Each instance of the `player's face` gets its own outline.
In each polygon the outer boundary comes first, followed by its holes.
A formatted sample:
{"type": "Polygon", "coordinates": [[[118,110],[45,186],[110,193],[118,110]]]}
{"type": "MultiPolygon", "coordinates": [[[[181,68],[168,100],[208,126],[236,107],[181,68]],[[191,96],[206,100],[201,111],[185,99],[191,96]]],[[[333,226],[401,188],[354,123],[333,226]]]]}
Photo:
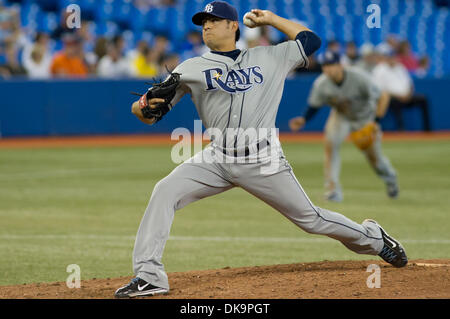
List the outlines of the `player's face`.
{"type": "Polygon", "coordinates": [[[70,43],[66,43],[65,47],[65,51],[68,56],[72,56],[76,55],[77,51],[77,47],[76,43],[72,42],[68,42],[70,43]]]}
{"type": "Polygon", "coordinates": [[[204,43],[210,48],[213,49],[219,47],[226,41],[234,40],[236,30],[233,28],[233,24],[231,21],[210,16],[204,19],[202,26],[202,34],[204,43]]]}
{"type": "Polygon", "coordinates": [[[386,57],[386,60],[389,65],[393,67],[394,66],[396,65],[398,60],[397,59],[395,56],[390,56],[386,57]]]}
{"type": "Polygon", "coordinates": [[[333,80],[337,81],[341,79],[343,69],[342,68],[341,64],[337,63],[333,64],[323,65],[322,68],[323,73],[333,80]]]}

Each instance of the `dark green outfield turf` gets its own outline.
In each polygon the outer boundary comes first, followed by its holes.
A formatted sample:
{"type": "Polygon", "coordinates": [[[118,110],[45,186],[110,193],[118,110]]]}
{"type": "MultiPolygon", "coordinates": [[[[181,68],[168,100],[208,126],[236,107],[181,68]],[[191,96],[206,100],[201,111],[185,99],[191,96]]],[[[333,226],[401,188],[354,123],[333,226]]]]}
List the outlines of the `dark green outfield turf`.
{"type": "MultiPolygon", "coordinates": [[[[65,281],[68,275],[65,268],[70,264],[78,264],[81,268],[82,279],[113,277],[131,275],[131,257],[136,231],[154,185],[176,166],[170,159],[170,147],[139,147],[24,149],[0,149],[0,285],[50,281],[65,281]]],[[[345,144],[342,151],[342,181],[346,200],[340,204],[324,202],[323,197],[322,144],[283,144],[285,153],[304,189],[315,204],[341,213],[358,222],[368,218],[377,219],[391,235],[402,241],[411,259],[424,258],[450,258],[450,141],[422,142],[384,142],[384,149],[399,173],[401,192],[398,201],[387,198],[383,184],[370,169],[362,155],[351,144],[345,144]]],[[[303,232],[267,205],[240,189],[233,190],[192,204],[177,212],[163,260],[168,272],[242,266],[279,264],[325,260],[370,259],[375,257],[354,254],[339,243],[327,238],[303,232]]]]}

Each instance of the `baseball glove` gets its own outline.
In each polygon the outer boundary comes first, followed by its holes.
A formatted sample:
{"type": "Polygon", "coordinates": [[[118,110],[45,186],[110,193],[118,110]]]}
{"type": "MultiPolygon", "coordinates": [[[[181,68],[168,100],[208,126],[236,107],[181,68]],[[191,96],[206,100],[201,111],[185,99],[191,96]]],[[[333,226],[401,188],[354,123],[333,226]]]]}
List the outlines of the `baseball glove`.
{"type": "Polygon", "coordinates": [[[143,117],[150,119],[155,118],[155,123],[161,120],[165,114],[171,110],[172,106],[171,102],[175,95],[177,87],[180,85],[180,73],[170,73],[170,74],[165,81],[158,83],[154,83],[148,90],[144,95],[136,94],[141,96],[139,102],[139,106],[141,110],[143,117]],[[154,108],[151,108],[148,101],[154,98],[160,98],[165,100],[165,102],[158,103],[154,108]]]}
{"type": "Polygon", "coordinates": [[[350,134],[350,139],[359,149],[364,150],[365,150],[372,146],[376,138],[376,134],[378,130],[378,125],[374,122],[369,122],[364,126],[360,129],[351,133],[350,134]]]}

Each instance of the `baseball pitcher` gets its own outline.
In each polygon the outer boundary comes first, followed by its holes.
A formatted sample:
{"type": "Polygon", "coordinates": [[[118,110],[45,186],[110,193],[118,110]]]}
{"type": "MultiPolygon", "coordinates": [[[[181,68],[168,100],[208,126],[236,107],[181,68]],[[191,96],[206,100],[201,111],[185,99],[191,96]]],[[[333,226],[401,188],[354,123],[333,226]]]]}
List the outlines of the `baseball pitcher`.
{"type": "Polygon", "coordinates": [[[275,126],[275,119],[282,94],[285,78],[294,67],[308,67],[307,57],[320,47],[321,40],[306,27],[278,16],[267,10],[254,9],[247,17],[252,21],[251,26],[271,25],[285,34],[290,39],[277,45],[240,50],[236,49],[236,42],[240,35],[237,10],[223,1],[213,1],[192,18],[193,23],[202,27],[203,40],[211,51],[201,56],[189,59],[178,65],[166,81],[151,89],[132,105],[132,112],[145,123],[152,124],[158,122],[186,93],[190,96],[206,129],[211,132],[211,143],[177,167],[166,177],[156,184],[137,233],[133,255],[134,279],[114,293],[118,298],[164,294],[170,292],[168,278],[161,261],[165,244],[168,238],[175,211],[194,201],[226,191],[234,187],[240,187],[270,205],[299,227],[309,233],[326,235],[339,241],[356,253],[378,255],[398,268],[407,264],[406,252],[396,240],[388,236],[375,221],[366,220],[361,224],[354,222],[342,215],[316,206],[311,202],[298,181],[284,155],[277,135],[272,133],[275,126]],[[175,93],[169,94],[174,87],[175,93]]]}
{"type": "Polygon", "coordinates": [[[304,110],[304,115],[293,119],[289,123],[291,130],[295,131],[299,129],[316,114],[318,108],[326,104],[331,106],[332,108],[325,127],[325,160],[324,165],[326,193],[325,198],[331,201],[339,202],[343,200],[343,194],[339,179],[341,164],[339,151],[342,143],[349,136],[351,141],[362,151],[375,172],[385,183],[389,197],[396,198],[399,192],[396,173],[387,157],[383,155],[381,147],[381,137],[382,133],[378,122],[385,114],[389,101],[389,95],[379,89],[365,72],[357,68],[345,67],[340,64],[339,54],[327,50],[323,56],[322,63],[323,74],[314,81],[308,100],[308,107],[304,110]]]}

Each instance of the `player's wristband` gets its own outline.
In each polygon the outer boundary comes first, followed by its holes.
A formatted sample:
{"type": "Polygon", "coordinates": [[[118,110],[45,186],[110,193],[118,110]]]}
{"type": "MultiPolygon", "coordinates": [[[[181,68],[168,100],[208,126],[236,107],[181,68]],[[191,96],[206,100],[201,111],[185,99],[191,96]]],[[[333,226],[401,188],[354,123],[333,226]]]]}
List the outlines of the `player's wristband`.
{"type": "Polygon", "coordinates": [[[309,121],[310,119],[314,117],[318,110],[318,108],[313,108],[315,107],[308,106],[305,110],[302,116],[305,120],[305,122],[309,121]]]}

